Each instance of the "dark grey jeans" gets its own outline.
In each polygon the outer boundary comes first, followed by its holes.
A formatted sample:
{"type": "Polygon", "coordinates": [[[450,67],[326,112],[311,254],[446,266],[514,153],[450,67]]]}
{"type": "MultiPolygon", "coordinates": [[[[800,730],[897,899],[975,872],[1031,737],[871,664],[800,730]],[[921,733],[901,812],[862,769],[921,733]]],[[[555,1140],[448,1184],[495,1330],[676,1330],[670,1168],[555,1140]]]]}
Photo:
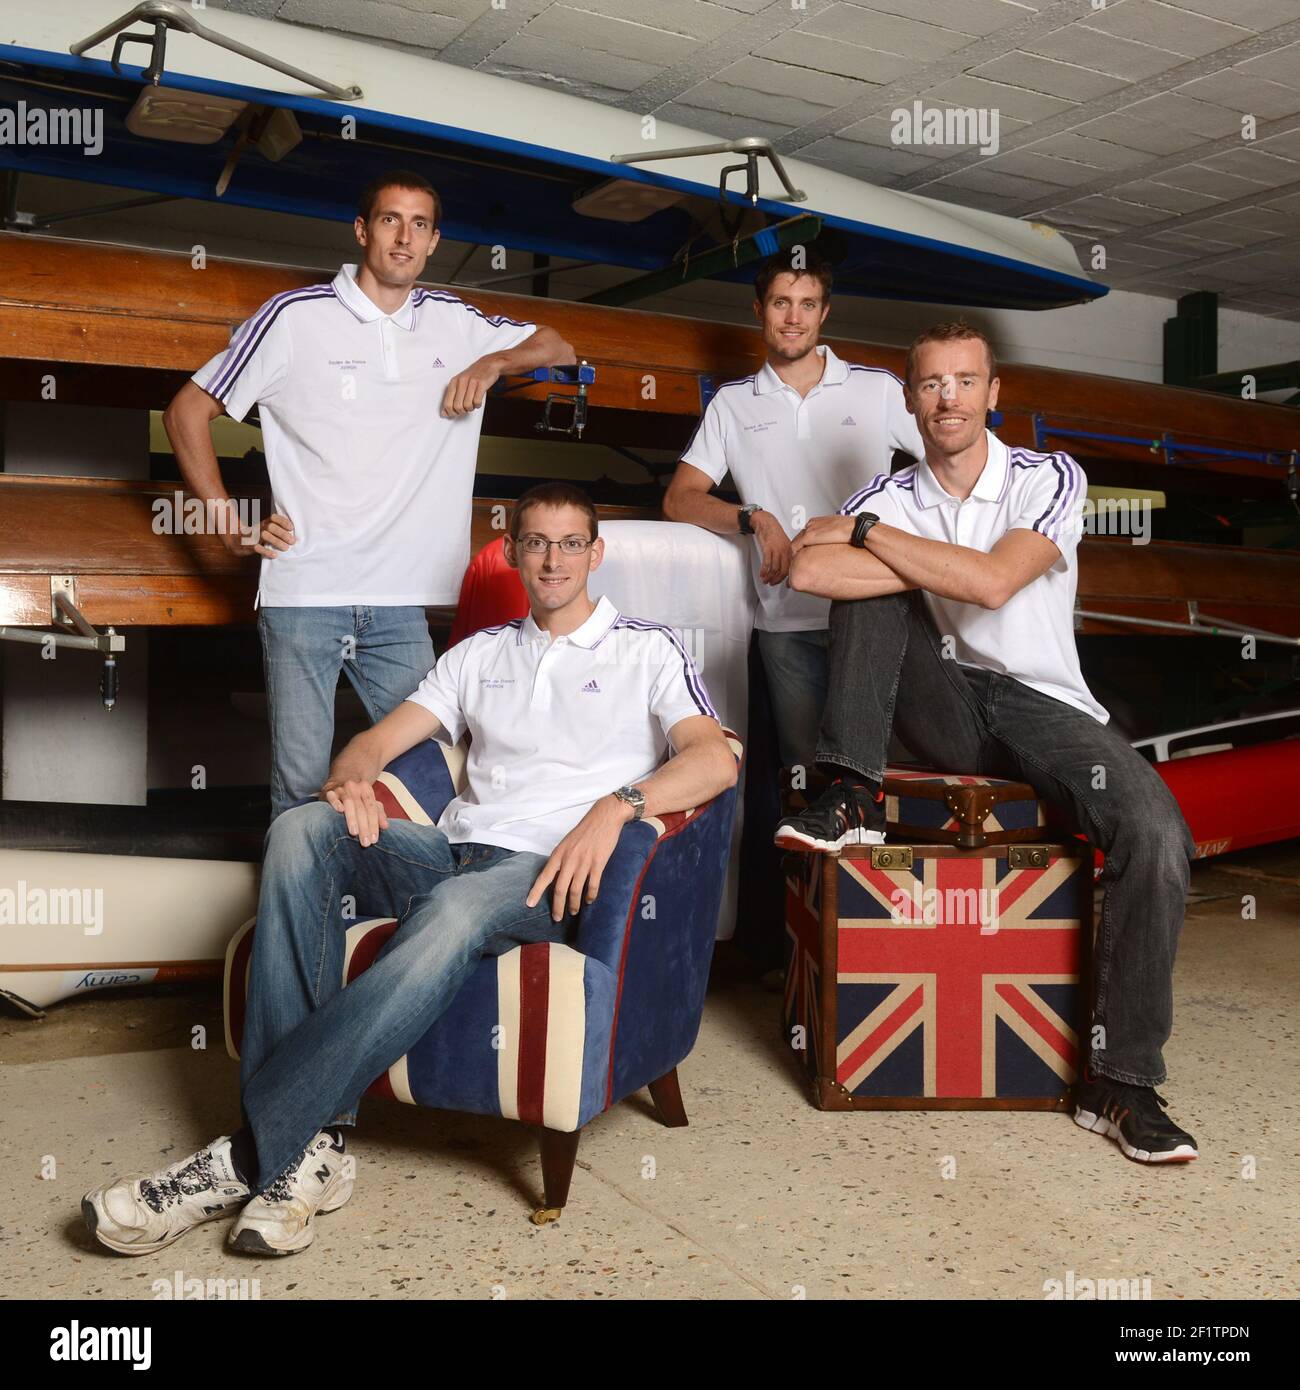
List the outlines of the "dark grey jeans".
{"type": "Polygon", "coordinates": [[[1158,774],[1118,733],[1079,710],[999,673],[962,666],[942,655],[941,642],[921,594],[914,592],[831,605],[829,694],[817,748],[817,762],[843,766],[880,780],[892,729],[917,758],[943,771],[986,774],[1028,782],[1105,853],[1104,896],[1096,942],[1093,1023],[1092,1069],[1116,1080],[1155,1086],[1167,1077],[1161,1050],[1172,1028],[1172,974],[1195,847],[1177,804],[1158,774]]]}

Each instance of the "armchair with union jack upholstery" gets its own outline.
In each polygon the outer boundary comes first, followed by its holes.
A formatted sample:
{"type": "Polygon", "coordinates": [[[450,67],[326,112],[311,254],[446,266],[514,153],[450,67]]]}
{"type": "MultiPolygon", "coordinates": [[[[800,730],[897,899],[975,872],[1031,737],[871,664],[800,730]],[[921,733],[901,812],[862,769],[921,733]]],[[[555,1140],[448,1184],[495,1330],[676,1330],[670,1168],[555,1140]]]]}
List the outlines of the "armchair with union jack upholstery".
{"type": "MultiPolygon", "coordinates": [[[[544,1200],[531,1217],[537,1225],[556,1218],[566,1203],[581,1130],[591,1119],[647,1086],[659,1117],[668,1127],[687,1124],[676,1069],[692,1050],[700,1025],[732,835],[737,790],[734,786],[698,809],[628,823],[602,876],[599,896],[581,910],[572,943],[534,943],[483,959],[447,1009],[417,1043],[371,1084],[367,1093],[426,1107],[502,1116],[536,1128],[540,1139],[544,1200]]],[[[373,786],[389,817],[433,825],[463,780],[464,750],[429,739],[392,761],[373,786]]],[[[228,946],[224,976],[226,1050],[238,1058],[255,924],[254,918],[243,925],[228,946]]],[[[398,924],[394,918],[367,918],[348,928],[343,977],[345,985],[372,964],[398,924]]],[[[738,763],[743,755],[738,738],[726,731],[738,763]]]]}

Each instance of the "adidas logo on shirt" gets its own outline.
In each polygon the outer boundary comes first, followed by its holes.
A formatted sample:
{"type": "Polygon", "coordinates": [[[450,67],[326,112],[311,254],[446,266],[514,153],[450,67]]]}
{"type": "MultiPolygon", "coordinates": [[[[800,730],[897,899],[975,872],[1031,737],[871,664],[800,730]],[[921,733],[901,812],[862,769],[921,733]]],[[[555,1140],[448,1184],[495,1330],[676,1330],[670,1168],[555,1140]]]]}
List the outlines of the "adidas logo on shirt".
{"type": "Polygon", "coordinates": [[[600,687],[594,677],[581,688],[581,692],[601,693],[600,687]]]}
{"type": "Polygon", "coordinates": [[[842,421],[842,426],[855,426],[856,422],[852,416],[848,414],[842,421]]]}
{"type": "Polygon", "coordinates": [[[432,365],[433,368],[443,368],[445,365],[440,357],[436,357],[432,365]]]}

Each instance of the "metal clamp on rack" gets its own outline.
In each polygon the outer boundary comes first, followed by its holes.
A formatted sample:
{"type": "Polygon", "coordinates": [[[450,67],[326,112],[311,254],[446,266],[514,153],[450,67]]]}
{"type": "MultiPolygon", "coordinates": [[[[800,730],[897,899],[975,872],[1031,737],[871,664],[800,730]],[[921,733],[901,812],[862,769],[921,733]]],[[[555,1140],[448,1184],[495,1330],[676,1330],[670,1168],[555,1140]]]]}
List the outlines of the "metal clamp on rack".
{"type": "Polygon", "coordinates": [[[744,163],[725,166],[719,173],[719,200],[725,203],[729,195],[728,178],[734,172],[746,173],[746,189],[743,196],[755,207],[760,196],[766,196],[769,201],[802,202],[807,200],[806,192],[795,187],[771,141],[761,137],[745,137],[739,139],[717,142],[697,146],[611,155],[611,162],[619,164],[635,164],[665,160],[697,158],[720,154],[736,153],[744,156],[744,163]],[[783,194],[760,195],[760,180],[758,160],[766,157],[784,188],[783,194]]]}
{"type": "Polygon", "coordinates": [[[125,650],[125,637],[109,625],[102,634],[91,625],[76,605],[76,579],[69,575],[52,575],[50,579],[51,591],[50,624],[59,630],[53,633],[39,629],[0,625],[0,639],[40,645],[53,642],[58,647],[96,651],[104,656],[104,665],[99,687],[105,710],[112,710],[116,703],[118,688],[118,672],[116,654],[125,650]]]}
{"type": "Polygon", "coordinates": [[[150,48],[150,61],[142,75],[148,83],[158,86],[165,74],[167,35],[170,30],[189,34],[299,81],[336,100],[354,100],[363,97],[362,89],[355,84],[344,86],[325,80],[204,26],[193,16],[196,6],[175,4],[168,0],[144,0],[129,11],[70,48],[73,56],[81,56],[109,37],[116,35],[111,60],[114,71],[119,72],[123,50],[128,43],[140,43],[150,48]],[[153,25],[153,33],[121,32],[137,21],[153,25]]]}
{"type": "Polygon", "coordinates": [[[503,395],[538,382],[550,384],[577,385],[575,394],[549,392],[544,403],[542,417],[533,427],[539,432],[563,434],[580,440],[587,421],[588,394],[587,389],[595,380],[595,368],[584,360],[576,365],[540,367],[526,373],[512,375],[511,384],[494,386],[491,395],[503,395]],[[568,423],[552,423],[552,410],[558,406],[571,408],[572,413],[568,423]]]}

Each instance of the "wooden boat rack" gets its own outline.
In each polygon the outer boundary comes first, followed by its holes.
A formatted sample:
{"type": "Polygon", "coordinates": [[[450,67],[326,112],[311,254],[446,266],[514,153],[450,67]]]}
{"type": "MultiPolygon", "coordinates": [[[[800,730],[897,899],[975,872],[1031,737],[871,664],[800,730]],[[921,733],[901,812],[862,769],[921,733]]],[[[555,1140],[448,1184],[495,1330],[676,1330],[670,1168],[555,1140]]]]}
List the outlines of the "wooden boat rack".
{"type": "MultiPolygon", "coordinates": [[[[210,259],[198,270],[186,255],[0,232],[0,400],[40,401],[43,379],[56,372],[59,402],[159,409],[194,369],[228,342],[231,330],[271,295],[324,278],[317,272],[210,259]]],[[[173,493],[176,483],[0,474],[0,625],[47,626],[53,585],[71,575],[80,612],[94,625],[201,625],[251,622],[255,563],[232,558],[211,535],[157,535],[150,524],[154,499],[173,493]]],[[[545,320],[558,329],[594,368],[584,440],[621,446],[681,449],[699,415],[703,383],[747,375],[762,357],[757,329],[626,309],[477,291],[465,297],[485,312],[545,320]]],[[[1285,551],[1088,537],[1081,546],[1079,608],[1129,621],[1082,620],[1081,631],[1131,631],[1134,618],[1181,626],[1194,614],[1290,638],[1300,637],[1300,556],[1285,551]]],[[[1150,439],[1164,428],[1186,445],[1274,456],[1296,447],[1300,417],[1291,409],[1203,392],[1012,364],[1001,370],[1001,438],[1035,448],[1044,412],[1059,429],[1150,439]]],[[[1235,496],[1284,495],[1280,470],[1266,459],[1224,456],[1194,466],[1158,463],[1159,454],[1114,440],[1094,439],[1087,454],[1090,480],[1203,491],[1209,482],[1235,496]]],[[[484,432],[533,438],[550,385],[527,380],[488,405],[484,432]]],[[[832,338],[833,349],[848,361],[902,371],[903,350],[832,338]]],[[[491,540],[494,498],[475,503],[473,548],[491,540]]],[[[601,508],[604,516],[654,517],[647,508],[601,508]]]]}

